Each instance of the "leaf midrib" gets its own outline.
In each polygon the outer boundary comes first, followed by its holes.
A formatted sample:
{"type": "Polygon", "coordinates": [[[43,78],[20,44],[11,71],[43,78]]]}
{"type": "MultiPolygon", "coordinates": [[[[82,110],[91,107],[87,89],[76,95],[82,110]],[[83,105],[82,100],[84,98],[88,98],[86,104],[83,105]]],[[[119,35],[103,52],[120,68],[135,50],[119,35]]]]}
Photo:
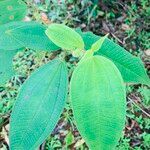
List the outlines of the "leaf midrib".
{"type": "MultiPolygon", "coordinates": [[[[28,124],[28,128],[29,126],[34,119],[37,114],[42,106],[42,104],[40,105],[39,106],[38,112],[37,110],[33,116],[33,120],[32,118],[28,124]]],[[[23,141],[24,134],[25,135],[28,133],[26,132],[25,131],[23,135],[22,133],[22,136],[20,145],[22,145],[23,141]]],[[[55,76],[55,73],[59,71],[59,69],[57,69],[54,74],[50,82],[49,83],[50,86],[51,82],[55,76]]],[[[41,103],[43,103],[44,99],[42,99],[41,103]]],[[[48,86],[49,87],[46,92],[47,93],[50,87],[48,86]]],[[[59,65],[60,65],[60,64],[59,63],[59,65]]],[[[58,68],[59,68],[59,67],[58,66],[58,68]]],[[[48,70],[48,72],[49,72],[49,71],[48,70]]],[[[36,86],[35,85],[35,87],[36,87],[36,86]]],[[[45,96],[46,96],[46,95],[45,94],[45,96]]]]}
{"type": "MultiPolygon", "coordinates": [[[[59,86],[57,92],[56,96],[56,100],[54,106],[52,113],[50,117],[50,121],[52,117],[55,111],[53,111],[57,108],[55,107],[58,101],[59,101],[58,97],[58,93],[59,89],[61,83],[59,81],[59,86]]],[[[33,145],[35,146],[31,146],[33,147],[29,149],[33,150],[31,149],[34,148],[38,142],[38,141],[33,145]]],[[[47,127],[48,123],[47,122],[45,130],[44,129],[43,134],[47,129],[47,127]]],[[[59,80],[60,81],[62,74],[61,72],[59,79],[59,80]]],[[[44,135],[42,134],[38,140],[40,141],[41,139],[40,138],[44,135]]]]}

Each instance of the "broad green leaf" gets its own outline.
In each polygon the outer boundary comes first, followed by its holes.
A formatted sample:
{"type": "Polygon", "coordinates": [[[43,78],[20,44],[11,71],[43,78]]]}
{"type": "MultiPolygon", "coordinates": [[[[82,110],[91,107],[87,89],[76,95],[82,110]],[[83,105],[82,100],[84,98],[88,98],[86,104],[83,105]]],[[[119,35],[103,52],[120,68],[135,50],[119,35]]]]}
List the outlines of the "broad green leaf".
{"type": "MultiPolygon", "coordinates": [[[[132,55],[123,48],[117,44],[107,38],[106,38],[100,50],[95,53],[96,54],[104,56],[112,60],[118,68],[121,73],[123,78],[125,82],[141,83],[143,84],[150,85],[150,80],[144,68],[144,66],[140,58],[136,57],[132,55]]],[[[96,42],[100,37],[95,35],[91,32],[86,32],[84,33],[78,30],[78,32],[82,37],[84,41],[85,45],[85,49],[87,50],[91,48],[92,44],[96,42]]]]}
{"type": "Polygon", "coordinates": [[[60,49],[55,44],[51,42],[45,34],[45,30],[46,30],[45,26],[42,25],[36,22],[13,22],[3,25],[0,26],[0,49],[10,50],[14,50],[20,48],[25,47],[37,50],[49,50],[51,51],[60,49]]]}
{"type": "Polygon", "coordinates": [[[120,73],[116,67],[111,61],[106,58],[102,56],[93,56],[86,59],[79,64],[73,73],[71,80],[70,94],[73,110],[74,115],[77,127],[82,136],[85,140],[89,147],[93,150],[113,150],[115,147],[120,137],[125,124],[126,104],[125,89],[122,78],[120,73]]]}
{"type": "Polygon", "coordinates": [[[25,3],[21,0],[1,0],[0,3],[0,24],[4,24],[12,21],[17,21],[22,20],[25,16],[27,11],[27,7],[25,3]]]}
{"type": "Polygon", "coordinates": [[[46,31],[46,35],[50,38],[50,40],[60,47],[67,50],[71,50],[82,49],[80,50],[84,49],[84,43],[80,35],[74,30],[62,24],[51,24],[46,31]]]}
{"type": "Polygon", "coordinates": [[[49,63],[36,70],[23,85],[17,98],[16,103],[14,107],[11,115],[10,128],[10,146],[11,150],[35,150],[47,137],[53,130],[63,110],[67,93],[67,69],[65,63],[60,60],[54,60],[49,63]]]}
{"type": "Polygon", "coordinates": [[[12,64],[13,58],[14,56],[17,52],[17,50],[13,51],[8,51],[0,50],[0,86],[1,86],[9,79],[14,75],[14,72],[12,64]]]}

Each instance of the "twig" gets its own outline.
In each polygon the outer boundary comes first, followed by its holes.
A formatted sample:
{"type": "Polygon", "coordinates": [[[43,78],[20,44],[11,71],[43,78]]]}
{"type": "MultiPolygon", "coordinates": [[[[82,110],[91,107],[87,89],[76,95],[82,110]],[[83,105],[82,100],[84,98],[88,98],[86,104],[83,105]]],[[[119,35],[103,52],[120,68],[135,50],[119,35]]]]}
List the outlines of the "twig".
{"type": "Polygon", "coordinates": [[[8,122],[9,124],[9,118],[7,118],[6,121],[5,121],[0,125],[0,129],[1,128],[7,124],[8,122]]]}
{"type": "Polygon", "coordinates": [[[45,146],[46,142],[42,143],[39,149],[40,150],[44,150],[45,148],[45,146]]]}
{"type": "Polygon", "coordinates": [[[124,45],[126,43],[124,43],[117,37],[112,33],[110,33],[118,42],[124,45]]]}
{"type": "Polygon", "coordinates": [[[125,11],[127,8],[127,7],[121,3],[119,2],[112,2],[115,4],[119,4],[125,11]]]}
{"type": "Polygon", "coordinates": [[[1,115],[0,113],[0,118],[6,117],[6,118],[10,116],[10,112],[12,111],[10,111],[6,113],[1,115]]]}
{"type": "Polygon", "coordinates": [[[135,101],[128,97],[128,101],[129,100],[138,108],[147,116],[150,118],[150,114],[143,110],[135,101]]]}

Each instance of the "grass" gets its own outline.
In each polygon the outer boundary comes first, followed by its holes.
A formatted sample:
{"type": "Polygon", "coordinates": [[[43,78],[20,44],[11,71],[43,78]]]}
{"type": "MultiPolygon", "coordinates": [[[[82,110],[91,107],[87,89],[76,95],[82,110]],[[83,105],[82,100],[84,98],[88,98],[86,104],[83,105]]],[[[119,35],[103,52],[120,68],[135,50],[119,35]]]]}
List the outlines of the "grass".
{"type": "MultiPolygon", "coordinates": [[[[79,27],[85,31],[90,30],[99,35],[103,35],[110,32],[110,38],[111,38],[124,47],[133,54],[141,58],[147,70],[148,74],[150,74],[149,68],[150,68],[149,54],[150,42],[149,23],[150,9],[148,0],[140,0],[136,1],[132,0],[123,1],[109,0],[104,0],[100,2],[96,0],[88,1],[90,0],[72,0],[56,2],[55,0],[36,3],[33,4],[31,0],[27,1],[29,9],[27,20],[35,20],[47,25],[52,22],[65,23],[72,27],[79,27]]],[[[13,63],[16,75],[9,80],[4,87],[0,87],[0,133],[1,131],[0,140],[1,142],[0,149],[8,149],[9,116],[13,106],[20,87],[27,77],[37,68],[43,64],[56,57],[63,55],[61,51],[52,53],[46,52],[39,52],[27,49],[18,52],[15,57],[13,63]]],[[[146,86],[138,84],[139,85],[127,85],[127,113],[126,126],[124,132],[124,136],[122,137],[116,150],[146,150],[150,149],[149,143],[150,139],[149,128],[150,130],[150,120],[147,114],[149,113],[150,105],[150,95],[149,88],[146,86]]],[[[41,145],[41,149],[49,150],[52,149],[71,149],[84,150],[88,149],[84,141],[77,130],[74,121],[71,107],[68,99],[63,113],[55,129],[45,142],[41,145]]],[[[71,56],[65,56],[68,62],[68,66],[71,75],[73,68],[73,62],[77,60],[71,56]]]]}

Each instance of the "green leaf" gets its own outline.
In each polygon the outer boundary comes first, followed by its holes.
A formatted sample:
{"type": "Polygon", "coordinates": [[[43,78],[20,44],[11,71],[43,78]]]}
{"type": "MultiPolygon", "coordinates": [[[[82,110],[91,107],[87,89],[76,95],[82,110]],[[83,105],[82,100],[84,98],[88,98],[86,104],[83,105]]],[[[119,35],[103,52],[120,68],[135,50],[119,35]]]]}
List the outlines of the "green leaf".
{"type": "Polygon", "coordinates": [[[0,24],[4,24],[12,21],[17,21],[22,20],[25,16],[27,11],[27,7],[25,3],[21,0],[1,0],[0,3],[0,24]]]}
{"type": "Polygon", "coordinates": [[[91,150],[110,150],[114,149],[120,137],[125,124],[126,104],[125,89],[122,78],[120,73],[116,67],[111,61],[106,58],[102,56],[94,56],[86,59],[79,64],[73,73],[71,80],[70,94],[73,110],[74,115],[77,127],[82,136],[85,140],[91,150]]]}
{"type": "Polygon", "coordinates": [[[8,51],[0,50],[0,86],[3,86],[6,81],[11,78],[12,75],[13,77],[14,73],[14,72],[12,64],[13,58],[14,56],[17,52],[17,50],[13,51],[8,51]]]}
{"type": "Polygon", "coordinates": [[[102,37],[93,44],[92,43],[91,49],[94,53],[95,52],[101,49],[102,45],[107,37],[108,35],[109,34],[105,35],[106,36],[102,37]]]}
{"type": "Polygon", "coordinates": [[[36,70],[23,85],[17,98],[16,103],[14,107],[11,115],[10,128],[10,146],[11,150],[33,150],[37,148],[47,137],[53,130],[61,114],[65,104],[65,100],[67,95],[67,69],[65,63],[60,60],[54,60],[49,63],[36,70]]]}
{"type": "Polygon", "coordinates": [[[84,49],[84,43],[80,35],[74,30],[62,24],[51,24],[46,31],[46,34],[50,39],[52,41],[57,45],[62,48],[68,50],[84,49]]]}
{"type": "MultiPolygon", "coordinates": [[[[118,68],[121,73],[123,78],[125,82],[141,83],[143,84],[150,85],[150,80],[144,68],[144,66],[140,58],[136,57],[132,55],[123,48],[117,44],[107,38],[106,38],[100,50],[95,53],[96,54],[104,56],[108,58],[113,61],[118,68]]],[[[96,42],[100,37],[95,35],[91,32],[86,32],[84,33],[78,30],[79,33],[82,37],[84,41],[85,45],[85,49],[87,50],[91,48],[92,44],[96,42]]]]}
{"type": "Polygon", "coordinates": [[[69,131],[69,132],[65,138],[65,142],[67,147],[73,143],[74,141],[74,137],[71,131],[69,131]]]}
{"type": "Polygon", "coordinates": [[[0,26],[0,49],[11,50],[19,49],[20,48],[25,47],[37,50],[48,50],[50,51],[57,50],[60,48],[51,42],[45,34],[45,30],[46,30],[45,26],[42,25],[36,22],[13,22],[3,25],[0,26]]]}

